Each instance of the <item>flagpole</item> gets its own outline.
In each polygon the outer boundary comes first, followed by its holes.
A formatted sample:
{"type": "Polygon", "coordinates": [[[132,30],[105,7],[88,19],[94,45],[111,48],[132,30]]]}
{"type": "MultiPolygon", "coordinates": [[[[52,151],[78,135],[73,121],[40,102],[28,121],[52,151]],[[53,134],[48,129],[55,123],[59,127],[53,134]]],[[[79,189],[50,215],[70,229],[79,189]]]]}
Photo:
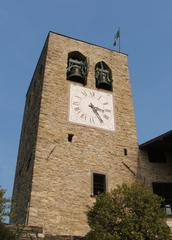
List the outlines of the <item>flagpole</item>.
{"type": "Polygon", "coordinates": [[[121,39],[120,41],[121,37],[120,26],[119,28],[119,53],[120,51],[120,43],[121,39]]]}

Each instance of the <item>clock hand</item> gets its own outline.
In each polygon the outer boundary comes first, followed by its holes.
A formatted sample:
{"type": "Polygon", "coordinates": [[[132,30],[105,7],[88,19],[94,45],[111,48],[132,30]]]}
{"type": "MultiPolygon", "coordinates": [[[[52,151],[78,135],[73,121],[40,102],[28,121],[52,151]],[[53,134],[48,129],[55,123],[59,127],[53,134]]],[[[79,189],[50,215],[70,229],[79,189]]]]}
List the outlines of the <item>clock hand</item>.
{"type": "Polygon", "coordinates": [[[90,102],[89,107],[90,107],[95,110],[97,111],[104,112],[104,110],[99,108],[100,107],[96,107],[91,103],[90,102]]]}
{"type": "Polygon", "coordinates": [[[96,110],[102,112],[103,114],[104,110],[99,108],[100,107],[95,107],[96,110]]]}
{"type": "Polygon", "coordinates": [[[90,108],[95,109],[94,105],[91,103],[90,102],[89,107],[92,107],[90,108]]]}
{"type": "Polygon", "coordinates": [[[93,111],[101,123],[103,123],[103,121],[99,114],[96,110],[93,110],[93,111]]]}
{"type": "Polygon", "coordinates": [[[89,107],[91,107],[93,111],[101,123],[103,123],[103,121],[98,112],[97,111],[96,107],[91,103],[90,102],[89,107]]]}

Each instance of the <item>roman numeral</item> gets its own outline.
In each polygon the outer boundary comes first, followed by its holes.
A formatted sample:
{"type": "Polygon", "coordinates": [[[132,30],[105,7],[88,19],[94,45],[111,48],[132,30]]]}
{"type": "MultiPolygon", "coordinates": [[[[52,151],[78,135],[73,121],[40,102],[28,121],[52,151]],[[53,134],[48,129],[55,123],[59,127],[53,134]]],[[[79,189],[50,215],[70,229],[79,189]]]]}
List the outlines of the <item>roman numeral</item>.
{"type": "Polygon", "coordinates": [[[108,120],[109,118],[110,117],[104,114],[103,117],[108,120]]]}
{"type": "Polygon", "coordinates": [[[80,117],[81,119],[85,119],[86,121],[86,116],[83,112],[80,117]]]}
{"type": "Polygon", "coordinates": [[[84,91],[80,92],[85,96],[87,96],[87,93],[84,91]]]}
{"type": "Polygon", "coordinates": [[[91,91],[90,94],[91,97],[94,97],[95,95],[95,93],[91,91]]]}
{"type": "Polygon", "coordinates": [[[72,104],[76,106],[79,106],[79,102],[73,102],[72,104]]]}
{"type": "Polygon", "coordinates": [[[78,112],[79,110],[80,112],[80,108],[79,107],[75,107],[74,110],[78,112]]]}
{"type": "Polygon", "coordinates": [[[94,124],[95,122],[93,117],[90,117],[90,123],[94,124]]]}
{"type": "Polygon", "coordinates": [[[104,112],[111,113],[111,110],[107,109],[105,109],[104,112]]]}

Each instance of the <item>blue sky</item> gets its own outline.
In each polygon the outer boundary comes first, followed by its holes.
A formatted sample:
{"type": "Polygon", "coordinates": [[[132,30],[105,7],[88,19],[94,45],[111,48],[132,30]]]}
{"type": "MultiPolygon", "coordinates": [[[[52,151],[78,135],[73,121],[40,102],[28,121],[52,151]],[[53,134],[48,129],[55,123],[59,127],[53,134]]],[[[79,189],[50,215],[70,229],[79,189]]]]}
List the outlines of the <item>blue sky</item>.
{"type": "Polygon", "coordinates": [[[7,189],[10,197],[12,189],[23,113],[26,92],[30,82],[36,64],[48,32],[53,31],[113,49],[113,37],[116,30],[120,27],[121,31],[121,51],[129,55],[129,66],[136,117],[138,137],[139,144],[172,129],[172,110],[171,106],[172,78],[172,0],[111,0],[50,0],[0,0],[0,30],[1,34],[0,41],[0,121],[0,185],[7,189]]]}

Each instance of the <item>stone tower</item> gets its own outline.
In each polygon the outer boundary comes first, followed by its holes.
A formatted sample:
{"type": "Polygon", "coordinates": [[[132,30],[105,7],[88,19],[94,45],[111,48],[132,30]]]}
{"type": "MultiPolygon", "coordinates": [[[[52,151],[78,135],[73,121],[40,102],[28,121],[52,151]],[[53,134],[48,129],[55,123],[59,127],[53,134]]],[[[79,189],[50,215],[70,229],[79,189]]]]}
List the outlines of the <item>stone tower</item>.
{"type": "Polygon", "coordinates": [[[134,182],[137,172],[138,150],[135,121],[131,89],[128,70],[128,59],[127,55],[89,43],[58,34],[50,32],[44,46],[27,93],[16,171],[13,194],[11,223],[16,223],[43,227],[45,233],[60,235],[82,236],[86,234],[89,229],[86,216],[87,206],[93,204],[97,194],[113,189],[118,184],[134,182]]]}

